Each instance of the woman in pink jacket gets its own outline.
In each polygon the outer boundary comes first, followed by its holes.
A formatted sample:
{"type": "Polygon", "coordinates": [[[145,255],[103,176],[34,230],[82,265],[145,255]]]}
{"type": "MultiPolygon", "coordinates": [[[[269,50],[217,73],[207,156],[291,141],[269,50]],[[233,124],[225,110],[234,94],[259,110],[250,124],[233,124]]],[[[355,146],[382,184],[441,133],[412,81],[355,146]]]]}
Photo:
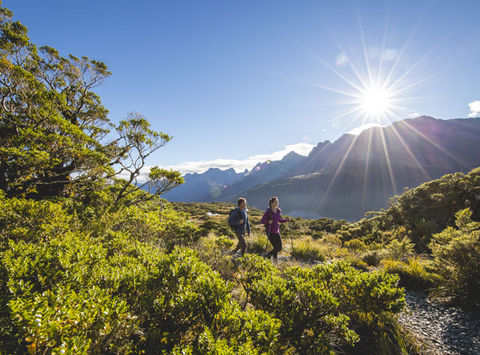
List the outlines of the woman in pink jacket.
{"type": "Polygon", "coordinates": [[[261,224],[265,224],[265,229],[267,236],[273,247],[273,250],[266,254],[266,258],[273,258],[276,262],[278,252],[282,251],[282,243],[280,235],[279,224],[284,223],[289,221],[288,217],[284,219],[282,217],[280,208],[278,208],[279,202],[277,197],[272,197],[269,201],[269,207],[265,212],[261,220],[261,224]]]}

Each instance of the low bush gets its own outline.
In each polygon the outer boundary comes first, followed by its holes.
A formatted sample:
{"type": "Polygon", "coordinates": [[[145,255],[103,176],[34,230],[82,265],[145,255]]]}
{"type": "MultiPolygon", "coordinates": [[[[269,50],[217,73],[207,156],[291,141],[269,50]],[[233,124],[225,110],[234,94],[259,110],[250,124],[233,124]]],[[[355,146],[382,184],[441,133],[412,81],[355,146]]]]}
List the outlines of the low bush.
{"type": "Polygon", "coordinates": [[[385,258],[386,252],[383,250],[369,250],[362,254],[361,259],[365,263],[370,266],[378,266],[383,259],[385,258]]]}
{"type": "Polygon", "coordinates": [[[427,271],[419,258],[411,258],[406,262],[391,259],[383,260],[383,268],[385,272],[392,274],[398,274],[400,278],[400,285],[409,289],[422,290],[430,290],[439,280],[438,276],[427,271]]]}
{"type": "Polygon", "coordinates": [[[331,234],[327,234],[329,235],[325,235],[321,240],[322,243],[325,243],[340,247],[342,245],[342,241],[340,237],[337,235],[331,234]]]}
{"type": "Polygon", "coordinates": [[[405,236],[401,241],[395,239],[390,242],[387,246],[387,253],[389,258],[395,260],[405,260],[413,255],[414,245],[409,238],[405,236]]]}
{"type": "MultiPolygon", "coordinates": [[[[393,315],[401,310],[405,304],[403,289],[397,287],[398,277],[380,272],[364,273],[356,270],[345,263],[337,263],[326,265],[318,265],[310,269],[297,267],[287,268],[281,273],[271,263],[253,255],[247,255],[242,261],[240,278],[250,302],[255,308],[266,311],[281,320],[280,333],[298,353],[321,353],[349,349],[375,347],[382,342],[380,338],[388,338],[391,330],[397,326],[393,315]]],[[[401,338],[395,336],[387,340],[399,349],[404,348],[401,338]]]]}
{"type": "Polygon", "coordinates": [[[443,280],[436,291],[442,295],[447,296],[469,307],[480,308],[480,222],[475,222],[471,220],[472,212],[469,208],[456,212],[456,228],[449,227],[440,233],[433,235],[430,245],[433,255],[436,272],[442,276],[443,280]]]}
{"type": "Polygon", "coordinates": [[[345,242],[344,245],[347,248],[354,251],[358,252],[362,251],[366,249],[366,246],[364,242],[358,239],[352,239],[350,240],[345,242]]]}
{"type": "Polygon", "coordinates": [[[225,280],[233,280],[234,278],[233,274],[234,270],[230,253],[234,248],[237,242],[237,241],[227,236],[216,236],[213,234],[209,234],[209,236],[203,238],[195,245],[195,249],[197,250],[199,258],[214,270],[218,271],[225,280]]]}
{"type": "Polygon", "coordinates": [[[322,245],[317,242],[312,241],[309,237],[304,239],[300,240],[294,242],[293,247],[291,251],[291,256],[297,260],[312,261],[317,261],[324,262],[326,259],[324,254],[326,249],[322,245]]]}
{"type": "MultiPolygon", "coordinates": [[[[7,223],[0,226],[1,247],[0,254],[0,353],[157,353],[190,350],[196,353],[202,352],[206,344],[217,352],[228,348],[234,353],[243,342],[252,349],[275,349],[278,339],[279,322],[260,311],[242,311],[231,296],[232,284],[226,281],[208,265],[200,261],[196,252],[190,249],[174,248],[167,253],[159,249],[157,241],[143,233],[140,241],[132,236],[135,226],[141,227],[140,221],[155,227],[167,226],[164,230],[184,227],[185,219],[158,222],[157,216],[131,216],[132,209],[117,210],[118,215],[95,226],[95,233],[88,232],[88,226],[71,223],[76,217],[69,218],[60,202],[32,201],[20,199],[8,200],[0,196],[0,202],[5,212],[0,217],[7,223]],[[127,215],[119,225],[121,212],[127,215]]],[[[232,241],[225,237],[210,241],[213,245],[204,248],[212,253],[221,251],[232,245],[232,241]]],[[[148,232],[150,227],[144,225],[141,233],[148,232]]]]}
{"type": "Polygon", "coordinates": [[[365,262],[359,256],[353,255],[348,255],[342,260],[345,262],[350,265],[354,268],[358,270],[365,271],[369,271],[369,265],[365,262]]]}
{"type": "Polygon", "coordinates": [[[267,237],[264,233],[252,233],[250,237],[250,238],[247,239],[247,252],[252,253],[260,255],[267,252],[267,250],[271,250],[273,248],[267,237]]]}

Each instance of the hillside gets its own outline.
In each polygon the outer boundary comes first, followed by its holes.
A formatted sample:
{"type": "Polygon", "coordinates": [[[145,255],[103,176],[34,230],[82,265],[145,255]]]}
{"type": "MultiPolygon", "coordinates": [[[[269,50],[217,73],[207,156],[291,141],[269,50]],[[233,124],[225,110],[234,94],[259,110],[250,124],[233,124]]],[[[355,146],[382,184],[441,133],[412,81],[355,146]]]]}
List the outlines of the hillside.
{"type": "Polygon", "coordinates": [[[296,176],[279,179],[269,183],[260,185],[242,193],[252,206],[262,207],[271,195],[278,196],[285,212],[306,217],[328,217],[356,220],[362,217],[365,212],[387,207],[388,199],[408,188],[416,187],[423,182],[457,171],[467,172],[480,164],[480,119],[468,119],[440,120],[428,117],[398,121],[387,127],[376,127],[365,130],[359,136],[345,135],[330,145],[321,144],[313,150],[296,176]]]}
{"type": "Polygon", "coordinates": [[[186,174],[184,177],[185,182],[181,185],[163,195],[163,197],[171,201],[181,201],[202,202],[202,201],[220,198],[222,191],[226,187],[243,179],[245,173],[236,173],[234,169],[229,169],[223,170],[216,168],[211,168],[201,174],[196,173],[190,174],[186,174]]]}
{"type": "Polygon", "coordinates": [[[231,169],[227,170],[211,169],[202,174],[187,174],[183,185],[177,187],[163,196],[171,201],[200,202],[227,201],[233,202],[240,196],[246,196],[251,206],[263,208],[270,197],[275,195],[279,197],[284,211],[292,215],[310,218],[328,217],[353,221],[362,218],[366,212],[385,208],[390,198],[422,183],[452,172],[467,172],[480,164],[480,118],[443,120],[423,116],[417,118],[398,121],[386,127],[375,127],[367,129],[357,136],[346,134],[334,142],[320,142],[306,158],[292,152],[279,161],[260,162],[250,171],[238,174],[231,169]]]}

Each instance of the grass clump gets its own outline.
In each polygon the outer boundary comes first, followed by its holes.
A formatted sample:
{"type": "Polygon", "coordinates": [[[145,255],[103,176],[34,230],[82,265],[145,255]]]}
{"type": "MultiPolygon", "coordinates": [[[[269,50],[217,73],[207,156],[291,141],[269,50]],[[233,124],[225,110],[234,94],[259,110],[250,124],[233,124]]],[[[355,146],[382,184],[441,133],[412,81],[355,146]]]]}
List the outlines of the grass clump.
{"type": "Polygon", "coordinates": [[[355,238],[345,242],[344,244],[346,248],[347,248],[353,251],[358,252],[365,250],[367,248],[364,242],[360,240],[355,238]]]}
{"type": "Polygon", "coordinates": [[[306,238],[301,240],[293,242],[293,248],[291,251],[291,256],[297,260],[310,261],[317,261],[324,262],[326,259],[325,254],[327,249],[320,244],[320,243],[312,241],[310,238],[306,238]]]}
{"type": "Polygon", "coordinates": [[[421,259],[417,257],[418,258],[409,258],[407,262],[390,259],[384,260],[383,264],[383,268],[385,272],[393,274],[398,274],[400,278],[400,285],[409,289],[420,290],[429,290],[437,283],[439,279],[437,275],[426,270],[425,266],[421,259]]]}

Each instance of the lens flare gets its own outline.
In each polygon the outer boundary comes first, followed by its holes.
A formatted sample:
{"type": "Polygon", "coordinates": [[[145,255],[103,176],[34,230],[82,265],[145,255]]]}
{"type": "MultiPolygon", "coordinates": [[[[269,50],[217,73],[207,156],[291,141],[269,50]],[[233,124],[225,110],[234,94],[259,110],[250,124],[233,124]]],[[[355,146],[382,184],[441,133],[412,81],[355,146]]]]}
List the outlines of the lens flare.
{"type": "Polygon", "coordinates": [[[385,186],[389,185],[394,194],[401,192],[401,178],[395,175],[395,166],[398,155],[393,154],[403,148],[413,165],[421,171],[427,180],[430,179],[426,171],[409,146],[406,138],[409,133],[419,136],[439,150],[453,157],[447,150],[418,130],[407,121],[402,119],[409,117],[413,112],[420,112],[414,107],[409,107],[412,103],[424,99],[414,92],[423,83],[435,75],[427,75],[428,68],[422,68],[436,46],[427,51],[413,63],[407,59],[414,57],[406,52],[420,23],[420,19],[403,46],[397,47],[388,41],[388,18],[386,23],[383,43],[367,43],[362,21],[359,16],[359,39],[345,47],[337,39],[333,32],[329,31],[337,45],[339,54],[334,62],[321,58],[310,50],[306,49],[313,57],[338,79],[329,83],[298,79],[302,83],[330,92],[329,98],[323,103],[318,103],[314,106],[334,105],[344,107],[338,114],[330,118],[329,123],[334,127],[342,127],[345,132],[355,135],[350,142],[318,204],[323,205],[333,185],[342,174],[353,174],[344,170],[344,165],[351,155],[363,154],[367,157],[364,166],[359,169],[357,178],[363,185],[362,197],[366,199],[369,174],[372,168],[369,158],[372,150],[372,140],[376,141],[382,151],[384,164],[376,166],[380,168],[380,175],[385,182],[385,186]],[[380,129],[370,129],[367,134],[367,144],[357,145],[359,135],[365,128],[390,126],[388,130],[380,129]],[[338,98],[336,102],[331,99],[335,93],[338,98]],[[391,125],[396,120],[402,120],[396,125],[391,125]],[[365,152],[358,152],[358,148],[364,148],[365,152]],[[392,147],[393,142],[398,145],[392,147]]]}
{"type": "Polygon", "coordinates": [[[393,98],[388,91],[379,86],[373,86],[362,92],[359,98],[359,104],[362,111],[367,115],[373,116],[377,117],[385,114],[392,109],[392,100],[393,98]]]}

